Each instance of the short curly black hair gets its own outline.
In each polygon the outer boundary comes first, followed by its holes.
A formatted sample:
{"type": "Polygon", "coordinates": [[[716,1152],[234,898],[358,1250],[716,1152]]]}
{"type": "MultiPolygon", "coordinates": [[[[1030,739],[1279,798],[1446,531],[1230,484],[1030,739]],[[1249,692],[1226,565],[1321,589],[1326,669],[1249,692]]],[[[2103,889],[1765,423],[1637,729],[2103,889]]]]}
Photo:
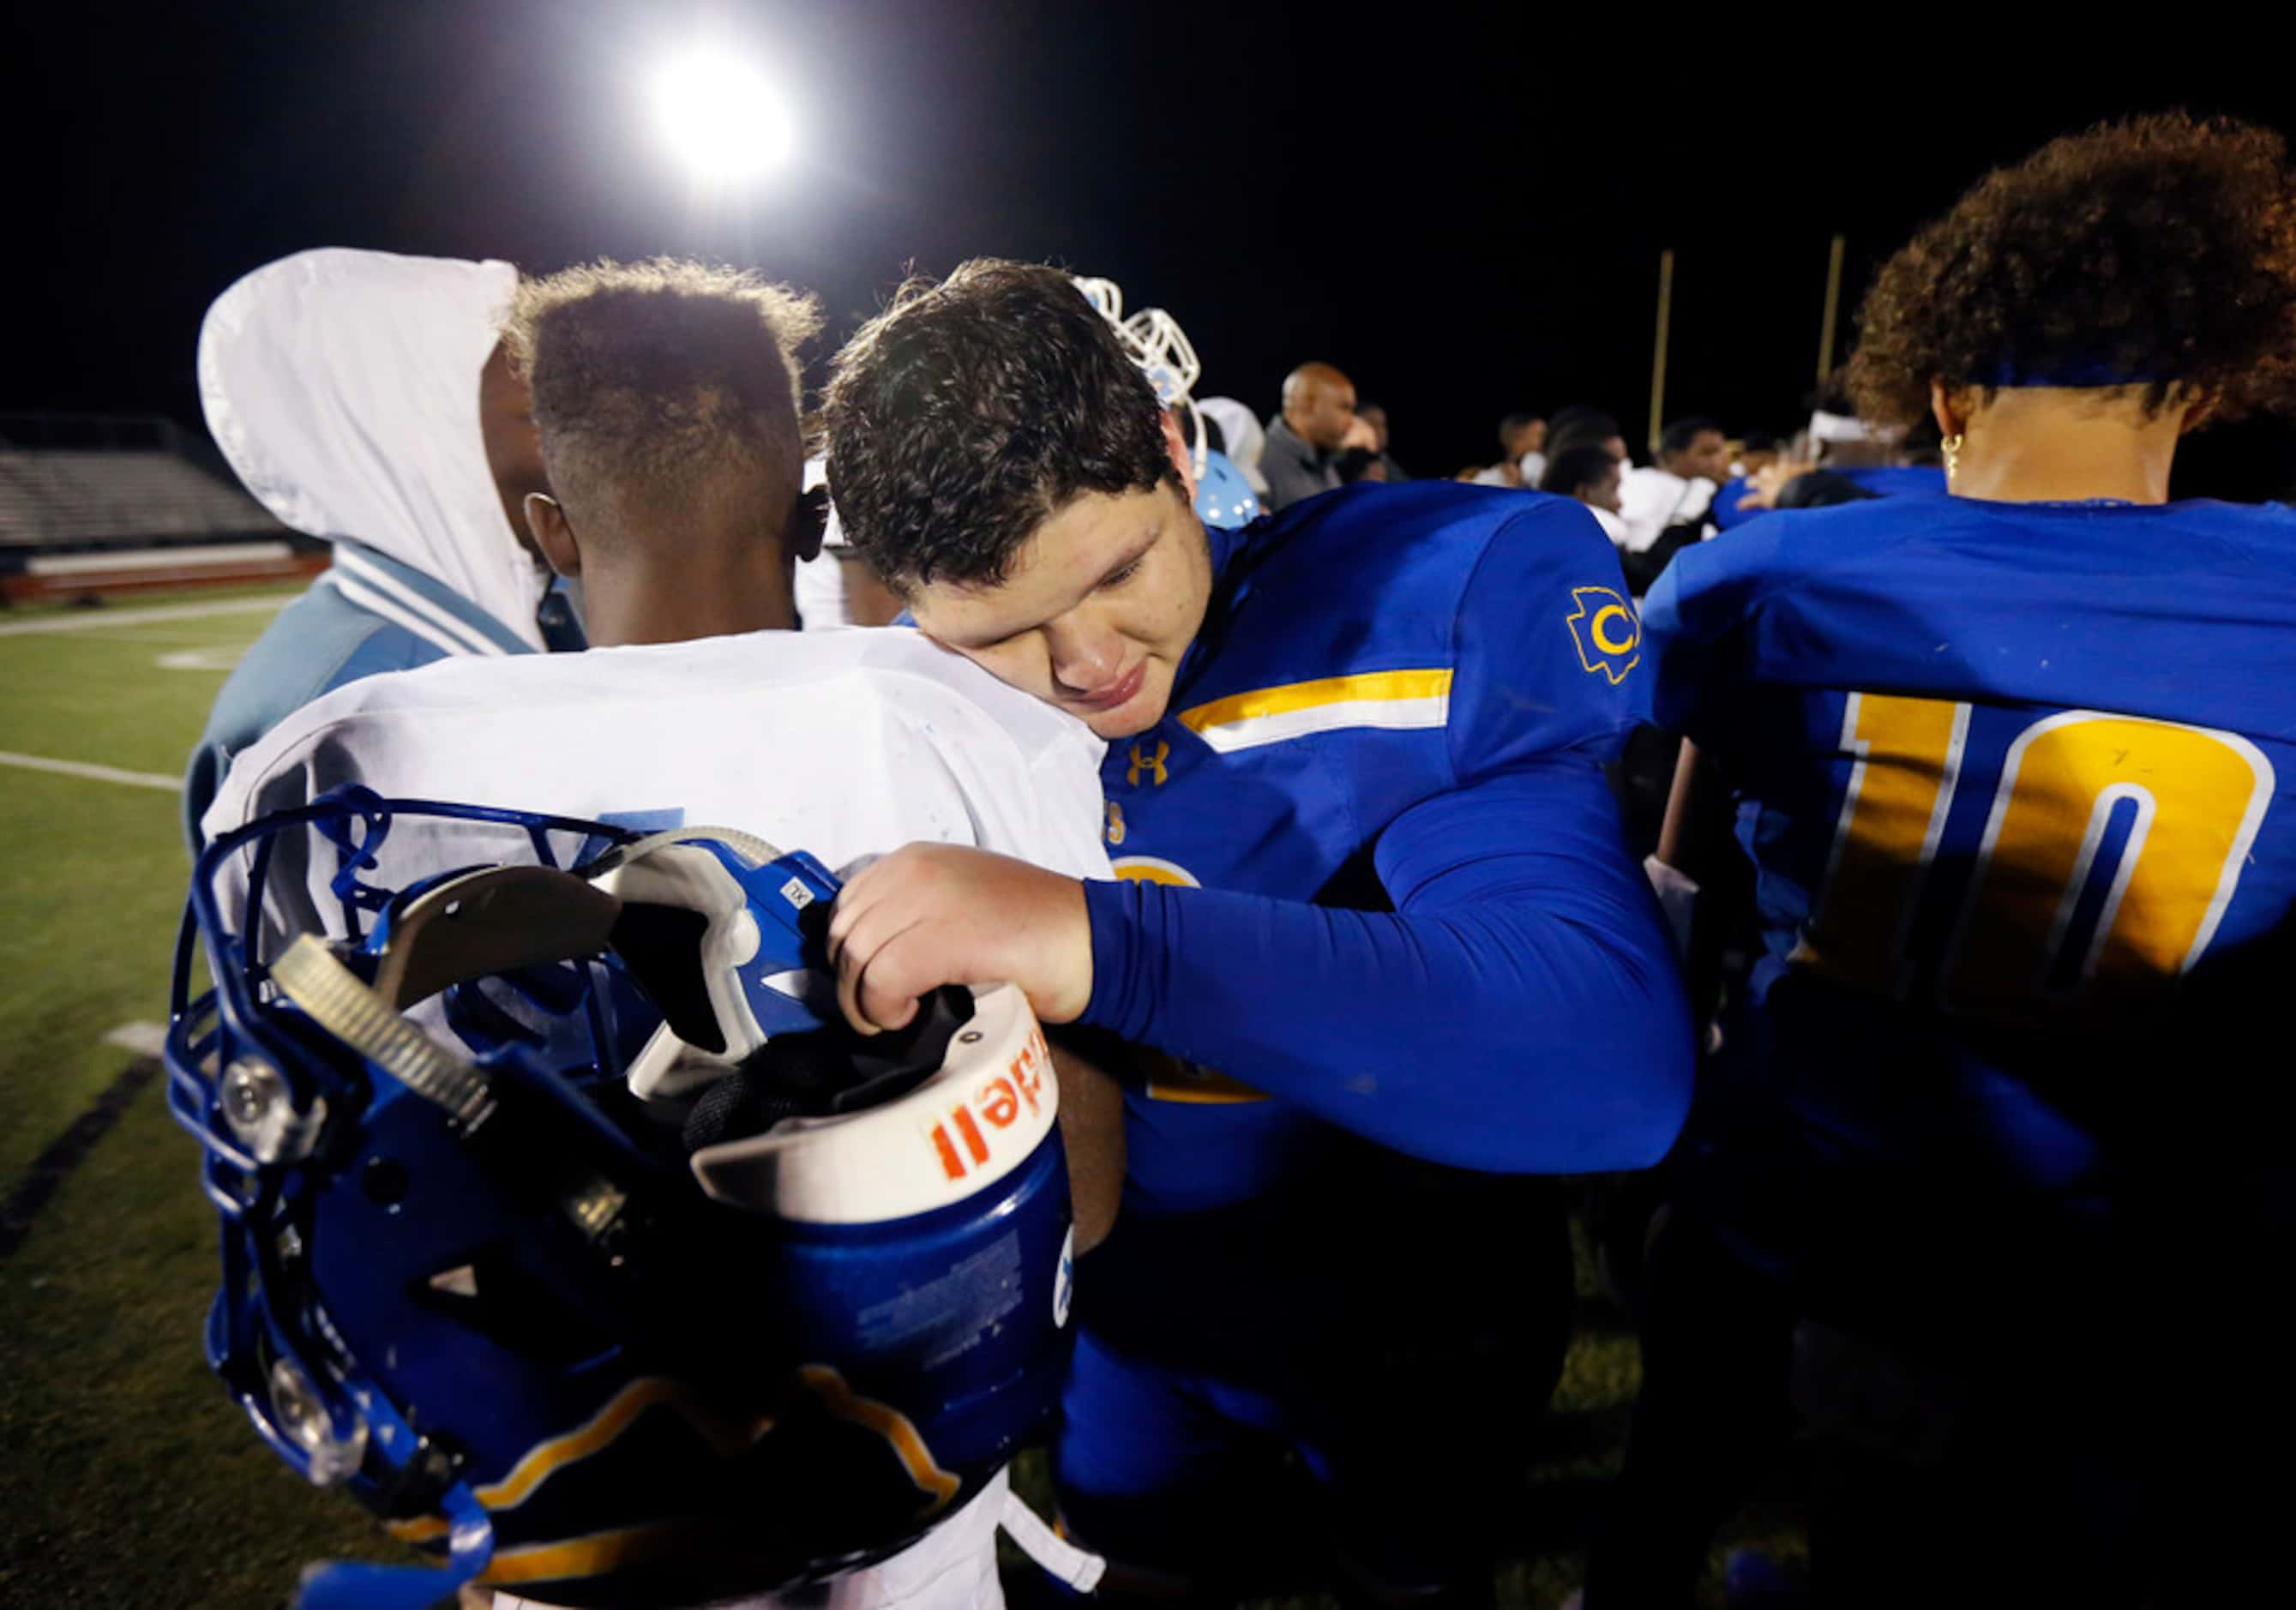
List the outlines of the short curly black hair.
{"type": "Polygon", "coordinates": [[[546,469],[560,495],[580,501],[645,499],[662,507],[705,492],[706,471],[740,462],[771,472],[770,497],[794,498],[800,488],[778,482],[796,474],[804,452],[799,349],[820,326],[813,298],[743,270],[667,257],[628,265],[603,259],[520,284],[504,333],[514,365],[529,382],[546,469]]]}
{"type": "Polygon", "coordinates": [[[1990,391],[2005,385],[2144,386],[2146,407],[2158,410],[2173,392],[2202,392],[2218,417],[2287,407],[2296,398],[2296,196],[2281,135],[2254,125],[2173,112],[2134,119],[2054,140],[2020,163],[1988,173],[1947,215],[1925,226],[1884,266],[1865,300],[1849,382],[1860,414],[1881,423],[1910,424],[1927,412],[1931,381],[1990,391]]]}
{"type": "Polygon", "coordinates": [[[1050,267],[987,258],[965,262],[943,282],[912,279],[837,357],[823,413],[828,444],[828,479],[840,524],[853,549],[899,593],[940,579],[962,585],[993,585],[1005,577],[1013,555],[1039,525],[1079,494],[1150,490],[1179,476],[1167,446],[1165,407],[1109,324],[1063,273],[1050,267]]]}

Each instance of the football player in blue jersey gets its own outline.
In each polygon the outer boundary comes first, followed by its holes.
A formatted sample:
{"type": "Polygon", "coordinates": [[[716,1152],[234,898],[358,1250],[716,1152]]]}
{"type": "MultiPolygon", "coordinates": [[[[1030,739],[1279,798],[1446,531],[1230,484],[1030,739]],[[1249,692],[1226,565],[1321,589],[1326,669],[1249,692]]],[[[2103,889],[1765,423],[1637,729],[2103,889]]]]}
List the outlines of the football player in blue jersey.
{"type": "Polygon", "coordinates": [[[1188,454],[1120,342],[1062,274],[985,260],[907,290],[844,351],[827,400],[831,484],[851,539],[905,596],[924,631],[1107,738],[1106,833],[1119,882],[1082,884],[992,857],[903,850],[853,880],[832,924],[847,1012],[857,1026],[897,1029],[931,989],[985,966],[1023,985],[1040,1014],[1149,1048],[1128,1090],[1124,1208],[1082,1321],[1054,1463],[1066,1522],[1144,1589],[1215,1595],[1277,1552],[1285,1458],[1312,1477],[1339,1578],[1368,1602],[1481,1602],[1496,1522],[1519,1489],[1527,1430],[1548,1397],[1568,1329],[1568,1245],[1546,1175],[1646,1167],[1667,1151],[1686,1107],[1691,1053],[1685,1003],[1650,890],[1622,845],[1601,770],[1638,715],[1640,628],[1609,544],[1578,503],[1441,482],[1338,489],[1236,531],[1207,527],[1192,513],[1188,454]]]}
{"type": "Polygon", "coordinates": [[[1796,1409],[1858,1440],[1870,1483],[1831,1483],[1812,1580],[1826,1603],[2102,1606],[2251,1602],[2278,1537],[2279,1482],[2258,1483],[2251,1448],[2284,1448],[2292,1420],[2276,1299],[2242,1272],[2284,1251],[2292,1221],[2284,1097],[2253,1056],[2280,1034],[2296,886],[2295,513],[2168,498],[2180,439],[2205,421],[2296,402],[2296,185],[2276,133],[2163,115],[2065,137],[1984,180],[1883,267],[1867,300],[1851,380],[1866,417],[1904,426],[1930,413],[1943,431],[1951,494],[1779,514],[1679,556],[1646,604],[1658,721],[1686,734],[1726,790],[1710,811],[1685,788],[1661,856],[1705,880],[1736,841],[1752,868],[1761,947],[1722,1019],[1722,1045],[1685,1137],[1649,1274],[1645,1380],[1615,1522],[1591,1560],[1587,1610],[1687,1604],[1709,1542],[1796,1409]],[[2174,1306],[2185,1286],[2210,1294],[2198,1316],[2174,1306]]]}

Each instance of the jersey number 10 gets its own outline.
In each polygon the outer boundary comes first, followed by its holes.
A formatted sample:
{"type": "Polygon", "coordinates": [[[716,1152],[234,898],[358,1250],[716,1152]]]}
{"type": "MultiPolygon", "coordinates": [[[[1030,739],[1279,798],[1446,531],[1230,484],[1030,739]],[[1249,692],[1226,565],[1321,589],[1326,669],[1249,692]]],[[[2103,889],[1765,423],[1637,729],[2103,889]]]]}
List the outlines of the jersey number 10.
{"type": "Polygon", "coordinates": [[[2010,737],[1997,758],[1997,781],[1973,850],[1944,854],[1962,777],[1996,772],[1969,752],[1972,705],[1901,696],[1850,694],[1843,719],[1842,745],[1855,757],[1818,907],[1792,959],[1855,987],[1905,998],[1932,978],[1944,1003],[1958,1010],[2014,1011],[2100,988],[2142,987],[2190,969],[2206,951],[2233,898],[2275,786],[2271,763],[2248,739],[2226,732],[2096,711],[2062,711],[2037,719],[2010,737]],[[1936,920],[1958,890],[1958,903],[1941,935],[1936,920]],[[1957,881],[1944,876],[1948,863],[1967,867],[1957,881]]]}

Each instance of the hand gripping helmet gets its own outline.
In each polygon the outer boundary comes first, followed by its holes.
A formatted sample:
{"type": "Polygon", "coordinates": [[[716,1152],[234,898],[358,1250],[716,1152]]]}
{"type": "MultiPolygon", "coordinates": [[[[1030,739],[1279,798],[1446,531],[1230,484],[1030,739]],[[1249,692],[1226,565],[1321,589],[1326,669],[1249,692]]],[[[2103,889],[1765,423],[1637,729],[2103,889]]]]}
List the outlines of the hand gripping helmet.
{"type": "Polygon", "coordinates": [[[220,1212],[223,1280],[207,1326],[209,1359],[273,1450],[314,1483],[344,1485],[433,1566],[327,1565],[306,1579],[305,1606],[429,1606],[473,1578],[567,1606],[686,1605],[826,1577],[900,1548],[980,1491],[1051,1408],[1070,1294],[1069,1207],[1048,1053],[1018,990],[944,990],[900,1037],[861,1042],[817,1005],[823,929],[839,885],[818,863],[732,831],[690,829],[647,836],[599,823],[378,797],[353,789],[219,837],[200,858],[177,959],[168,1057],[170,1108],[204,1146],[204,1186],[220,1212]],[[436,873],[390,889],[378,851],[399,822],[429,851],[480,829],[531,846],[531,858],[436,873]],[[270,933],[265,892],[298,867],[338,912],[319,932],[270,933]],[[214,990],[189,998],[193,940],[204,947],[214,990]]]}

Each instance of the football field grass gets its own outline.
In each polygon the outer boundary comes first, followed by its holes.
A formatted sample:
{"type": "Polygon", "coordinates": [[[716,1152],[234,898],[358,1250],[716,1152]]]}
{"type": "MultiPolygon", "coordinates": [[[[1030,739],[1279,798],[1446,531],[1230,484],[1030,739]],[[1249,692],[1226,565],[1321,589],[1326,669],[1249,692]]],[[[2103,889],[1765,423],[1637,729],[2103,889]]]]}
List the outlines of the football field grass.
{"type": "MultiPolygon", "coordinates": [[[[304,1562],[328,1557],[404,1557],[348,1499],[308,1488],[266,1450],[204,1368],[199,1334],[216,1277],[214,1217],[197,1186],[194,1144],[172,1124],[149,1059],[109,1038],[127,1025],[164,1023],[168,965],[187,873],[179,796],[172,788],[226,673],[292,591],[145,599],[88,610],[0,612],[0,1606],[268,1606],[285,1603],[304,1562]]],[[[1519,1534],[1498,1581],[1501,1604],[1551,1606],[1574,1586],[1589,1512],[1618,1463],[1639,1361],[1626,1325],[1597,1298],[1581,1255],[1582,1323],[1534,1474],[1521,1495],[1519,1534]]],[[[1733,1541],[1786,1540],[1783,1522],[1745,1526],[1733,1541]]],[[[1021,1484],[1042,1499],[1041,1459],[1024,1460],[1021,1484]]]]}

